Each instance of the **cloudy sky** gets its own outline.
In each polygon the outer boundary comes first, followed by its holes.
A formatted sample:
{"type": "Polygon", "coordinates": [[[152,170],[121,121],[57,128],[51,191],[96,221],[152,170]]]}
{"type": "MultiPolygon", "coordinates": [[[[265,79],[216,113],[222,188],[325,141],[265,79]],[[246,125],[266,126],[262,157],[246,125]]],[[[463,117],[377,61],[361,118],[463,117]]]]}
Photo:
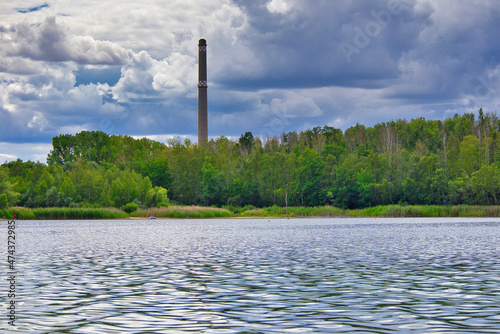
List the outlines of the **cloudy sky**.
{"type": "Polygon", "coordinates": [[[168,0],[112,1],[108,0],[14,0],[0,2],[0,162],[17,158],[44,162],[53,136],[85,130],[100,130],[108,133],[150,138],[165,142],[174,136],[197,140],[197,46],[199,38],[206,38],[208,46],[209,137],[237,137],[248,130],[261,137],[326,125],[345,129],[359,122],[368,126],[394,119],[424,117],[430,119],[443,119],[457,113],[476,112],[479,106],[496,113],[500,102],[500,7],[497,0],[168,0]]]}

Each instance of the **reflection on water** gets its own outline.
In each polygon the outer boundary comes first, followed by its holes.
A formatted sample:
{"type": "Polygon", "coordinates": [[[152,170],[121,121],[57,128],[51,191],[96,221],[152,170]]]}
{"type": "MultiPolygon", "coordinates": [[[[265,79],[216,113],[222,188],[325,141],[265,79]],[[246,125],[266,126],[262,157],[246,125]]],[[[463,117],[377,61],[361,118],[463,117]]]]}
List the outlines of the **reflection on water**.
{"type": "Polygon", "coordinates": [[[473,220],[317,219],[267,220],[213,220],[61,221],[19,222],[19,288],[22,294],[18,311],[18,331],[40,333],[323,333],[455,332],[498,333],[500,329],[500,223],[495,220],[473,220]]]}

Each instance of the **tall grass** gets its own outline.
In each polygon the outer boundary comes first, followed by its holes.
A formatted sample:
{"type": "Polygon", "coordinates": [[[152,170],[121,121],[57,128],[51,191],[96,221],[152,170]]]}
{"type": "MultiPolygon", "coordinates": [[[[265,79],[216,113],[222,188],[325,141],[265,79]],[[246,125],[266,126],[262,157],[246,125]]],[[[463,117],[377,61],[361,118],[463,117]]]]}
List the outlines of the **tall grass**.
{"type": "Polygon", "coordinates": [[[13,218],[15,213],[17,219],[36,219],[36,218],[32,210],[28,208],[20,207],[12,207],[7,210],[9,215],[9,218],[13,218]]]}
{"type": "Polygon", "coordinates": [[[281,207],[275,206],[262,208],[246,207],[242,208],[230,207],[231,210],[224,208],[193,206],[174,206],[145,209],[140,209],[130,215],[117,208],[36,208],[32,209],[21,207],[14,207],[0,211],[0,218],[12,219],[15,213],[17,219],[109,219],[135,217],[147,217],[154,216],[160,218],[208,218],[231,217],[500,217],[500,206],[476,206],[470,205],[448,206],[424,205],[407,206],[397,205],[379,206],[353,210],[343,210],[332,206],[309,207],[281,207]]]}
{"type": "Polygon", "coordinates": [[[228,217],[232,217],[233,213],[226,209],[212,207],[190,206],[169,206],[167,207],[153,208],[145,209],[141,209],[137,210],[137,216],[142,217],[150,217],[152,216],[160,218],[207,218],[228,217]]]}
{"type": "Polygon", "coordinates": [[[125,218],[129,217],[126,213],[116,208],[56,208],[35,208],[31,209],[20,207],[15,207],[8,210],[11,217],[15,212],[17,219],[104,219],[125,218]]]}
{"type": "Polygon", "coordinates": [[[288,214],[285,208],[276,206],[247,210],[240,213],[239,216],[246,217],[500,217],[500,206],[473,206],[469,205],[451,206],[421,205],[410,206],[394,205],[380,206],[351,210],[344,210],[330,206],[318,207],[288,207],[288,214]]]}
{"type": "Polygon", "coordinates": [[[244,217],[318,217],[341,217],[343,214],[343,210],[333,207],[329,206],[313,207],[288,207],[288,210],[284,207],[280,207],[275,205],[275,206],[263,208],[257,208],[244,211],[239,214],[239,216],[244,217]]]}
{"type": "Polygon", "coordinates": [[[466,205],[450,206],[428,205],[413,205],[409,206],[395,205],[390,205],[388,206],[381,206],[357,210],[348,210],[345,215],[360,216],[370,216],[393,217],[500,217],[500,206],[482,206],[466,205]]]}

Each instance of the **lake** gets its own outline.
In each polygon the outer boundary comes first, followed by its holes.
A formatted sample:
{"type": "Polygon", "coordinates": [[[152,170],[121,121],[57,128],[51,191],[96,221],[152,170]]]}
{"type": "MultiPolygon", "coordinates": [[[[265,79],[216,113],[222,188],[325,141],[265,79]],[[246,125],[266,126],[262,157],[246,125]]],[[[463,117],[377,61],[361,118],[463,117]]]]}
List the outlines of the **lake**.
{"type": "MultiPolygon", "coordinates": [[[[7,328],[10,332],[37,333],[391,333],[395,332],[436,333],[498,333],[500,329],[500,220],[483,218],[408,219],[265,219],[44,221],[17,221],[17,281],[18,297],[16,328],[7,328]]],[[[0,328],[6,328],[6,283],[2,282],[2,319],[0,328]]],[[[2,234],[6,235],[6,221],[2,225],[2,234]]]]}

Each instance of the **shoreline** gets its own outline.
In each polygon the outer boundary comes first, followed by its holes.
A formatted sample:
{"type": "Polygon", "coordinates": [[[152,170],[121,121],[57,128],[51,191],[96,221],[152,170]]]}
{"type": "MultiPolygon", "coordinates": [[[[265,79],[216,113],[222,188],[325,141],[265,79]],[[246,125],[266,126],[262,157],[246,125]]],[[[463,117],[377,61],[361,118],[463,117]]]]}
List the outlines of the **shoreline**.
{"type": "Polygon", "coordinates": [[[452,218],[457,217],[493,218],[500,217],[500,206],[477,206],[469,205],[449,206],[427,205],[415,205],[409,206],[399,205],[379,206],[360,209],[342,209],[330,206],[314,207],[290,207],[286,208],[276,206],[261,208],[253,208],[227,207],[223,208],[194,206],[173,206],[157,208],[140,209],[130,214],[116,208],[34,208],[14,207],[2,210],[0,220],[12,220],[15,214],[18,220],[62,220],[95,219],[148,219],[152,216],[158,219],[189,219],[230,218],[234,219],[255,218],[373,218],[402,218],[419,217],[423,218],[442,217],[452,218]]]}

